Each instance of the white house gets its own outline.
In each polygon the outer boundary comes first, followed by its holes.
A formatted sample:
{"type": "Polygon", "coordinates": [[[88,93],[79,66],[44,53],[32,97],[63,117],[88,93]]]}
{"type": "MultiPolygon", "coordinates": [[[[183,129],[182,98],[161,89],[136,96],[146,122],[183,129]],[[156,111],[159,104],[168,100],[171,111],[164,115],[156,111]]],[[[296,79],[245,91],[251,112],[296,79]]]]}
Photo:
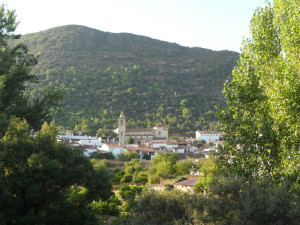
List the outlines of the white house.
{"type": "Polygon", "coordinates": [[[220,135],[220,133],[215,131],[196,131],[196,139],[199,140],[205,140],[206,142],[213,141],[219,141],[220,135]]]}
{"type": "Polygon", "coordinates": [[[178,147],[178,145],[177,141],[154,141],[150,143],[149,142],[148,146],[152,146],[152,148],[157,149],[164,149],[168,151],[172,151],[172,148],[174,148],[178,147]]]}
{"type": "Polygon", "coordinates": [[[84,148],[83,153],[83,154],[88,157],[92,154],[90,153],[97,152],[97,148],[84,148]]]}
{"type": "Polygon", "coordinates": [[[159,150],[155,150],[151,148],[142,147],[126,146],[125,149],[129,151],[136,151],[138,154],[141,160],[145,154],[149,155],[151,158],[152,159],[156,156],[157,156],[158,153],[166,153],[163,151],[159,150]]]}
{"type": "Polygon", "coordinates": [[[185,142],[189,142],[193,143],[193,142],[198,140],[195,138],[189,137],[191,138],[187,138],[186,137],[185,142]]]}
{"type": "Polygon", "coordinates": [[[103,152],[110,152],[115,156],[113,157],[118,157],[118,155],[119,155],[123,152],[127,152],[127,151],[123,146],[116,144],[111,144],[105,143],[107,144],[103,144],[102,147],[98,147],[98,151],[99,150],[103,152]]]}
{"type": "Polygon", "coordinates": [[[86,136],[82,136],[68,135],[57,135],[56,139],[57,138],[59,140],[70,140],[79,142],[77,141],[81,140],[97,140],[97,137],[86,136]]]}
{"type": "Polygon", "coordinates": [[[81,145],[86,146],[102,146],[102,144],[101,139],[95,139],[97,140],[93,139],[86,139],[84,140],[80,140],[77,142],[81,145]]]}
{"type": "Polygon", "coordinates": [[[176,147],[172,148],[173,153],[185,153],[185,148],[181,147],[176,147]]]}

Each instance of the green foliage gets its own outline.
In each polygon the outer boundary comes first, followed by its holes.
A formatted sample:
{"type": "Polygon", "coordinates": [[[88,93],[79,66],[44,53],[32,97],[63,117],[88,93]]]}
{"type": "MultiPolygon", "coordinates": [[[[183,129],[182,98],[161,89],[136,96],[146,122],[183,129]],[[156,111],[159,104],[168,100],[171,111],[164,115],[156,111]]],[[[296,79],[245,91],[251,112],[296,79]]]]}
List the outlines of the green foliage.
{"type": "Polygon", "coordinates": [[[57,131],[55,124],[55,123],[53,120],[49,125],[47,122],[43,122],[45,123],[43,124],[41,130],[38,132],[36,137],[39,138],[46,138],[52,141],[53,142],[55,142],[56,141],[57,131]]]}
{"type": "Polygon", "coordinates": [[[119,170],[121,171],[117,171],[111,179],[111,183],[114,185],[116,185],[120,184],[122,179],[125,174],[124,170],[119,170]]]}
{"type": "Polygon", "coordinates": [[[140,185],[138,184],[142,185],[145,185],[148,181],[148,173],[146,171],[142,171],[140,172],[136,172],[133,176],[133,180],[131,181],[135,184],[140,185]]]}
{"type": "Polygon", "coordinates": [[[236,177],[219,177],[211,187],[205,206],[207,214],[201,218],[207,223],[234,224],[297,224],[300,222],[299,217],[299,192],[292,194],[289,191],[290,187],[286,183],[281,186],[271,185],[267,182],[246,182],[236,177]]]}
{"type": "Polygon", "coordinates": [[[194,184],[194,189],[198,192],[202,192],[208,190],[209,187],[212,183],[212,178],[210,177],[200,177],[198,181],[194,184]]]}
{"type": "Polygon", "coordinates": [[[73,151],[65,146],[53,141],[49,132],[45,129],[35,139],[30,136],[25,131],[28,127],[27,123],[19,119],[13,117],[8,127],[8,131],[0,143],[0,178],[4,196],[3,202],[11,203],[10,207],[1,209],[2,215],[2,219],[5,224],[34,224],[36,220],[44,224],[81,224],[93,218],[90,213],[84,206],[94,199],[107,198],[111,195],[111,189],[107,172],[102,169],[94,170],[92,165],[89,160],[77,151],[73,151]],[[57,211],[63,212],[64,218],[60,218],[62,214],[57,211]]]}
{"type": "Polygon", "coordinates": [[[206,141],[204,140],[199,141],[201,140],[197,141],[194,141],[193,144],[194,146],[199,147],[204,147],[206,143],[206,141]]]}
{"type": "Polygon", "coordinates": [[[86,205],[87,199],[87,197],[88,189],[81,187],[76,184],[70,188],[71,189],[67,191],[67,198],[68,202],[72,203],[74,205],[78,206],[82,206],[86,205]]]}
{"type": "Polygon", "coordinates": [[[126,144],[134,144],[134,139],[132,137],[128,137],[126,140],[126,144]]]}
{"type": "Polygon", "coordinates": [[[9,124],[7,127],[6,132],[3,138],[4,141],[25,141],[29,139],[29,126],[26,120],[21,120],[20,118],[12,117],[11,116],[9,123],[9,124]]]}
{"type": "Polygon", "coordinates": [[[104,128],[99,128],[96,135],[98,137],[115,137],[115,133],[113,132],[112,131],[112,130],[104,128]]]}
{"type": "Polygon", "coordinates": [[[141,161],[135,158],[134,158],[129,162],[125,162],[125,169],[124,167],[125,174],[133,175],[137,172],[140,172],[146,170],[146,169],[144,164],[140,162],[141,161]]]}
{"type": "MultiPolygon", "coordinates": [[[[225,80],[230,78],[232,69],[238,57],[238,53],[227,51],[215,51],[199,48],[189,48],[169,43],[130,34],[116,34],[103,32],[81,26],[71,25],[51,29],[38,33],[25,35],[13,43],[23,42],[31,46],[31,53],[39,57],[39,64],[34,68],[34,72],[39,75],[40,83],[31,87],[29,97],[37,96],[43,88],[53,86],[62,90],[66,95],[66,101],[61,111],[55,114],[56,123],[72,130],[77,124],[80,129],[89,132],[94,135],[100,127],[104,129],[115,129],[121,108],[125,110],[131,126],[152,127],[159,122],[169,126],[172,132],[183,132],[196,130],[195,125],[199,117],[206,117],[207,123],[198,125],[197,129],[208,125],[212,118],[204,114],[208,111],[214,109],[214,105],[224,102],[221,91],[225,80]],[[188,110],[183,119],[181,106],[188,110]],[[214,92],[207,92],[206,87],[213,88],[214,92]],[[171,114],[167,119],[167,114],[171,114]]],[[[217,120],[213,115],[213,120],[217,120]]]]}
{"type": "Polygon", "coordinates": [[[218,159],[214,157],[209,157],[211,158],[202,160],[200,170],[201,176],[206,177],[211,177],[218,176],[221,172],[221,168],[220,168],[218,163],[218,159]]]}
{"type": "Polygon", "coordinates": [[[106,224],[108,224],[108,218],[111,216],[117,216],[121,213],[120,212],[118,208],[118,204],[117,203],[108,201],[108,202],[103,201],[99,200],[100,201],[93,201],[89,206],[93,212],[97,215],[105,216],[106,224]]]}
{"type": "Polygon", "coordinates": [[[133,176],[129,174],[126,174],[121,178],[120,183],[124,183],[128,184],[132,182],[133,176]]]}
{"type": "Polygon", "coordinates": [[[123,224],[187,224],[192,224],[193,219],[192,216],[192,211],[196,211],[198,207],[196,207],[192,210],[192,205],[196,203],[200,199],[196,196],[193,196],[194,200],[186,194],[176,191],[168,191],[164,192],[148,192],[141,196],[138,201],[135,207],[134,211],[135,215],[126,219],[128,220],[123,224]]]}
{"type": "Polygon", "coordinates": [[[156,169],[154,168],[150,168],[148,174],[148,183],[151,184],[159,184],[160,182],[160,175],[159,177],[156,173],[156,169]]]}
{"type": "Polygon", "coordinates": [[[149,154],[145,153],[142,158],[143,159],[147,160],[151,160],[151,156],[149,154]]]}
{"type": "Polygon", "coordinates": [[[105,153],[94,152],[92,153],[91,153],[89,158],[94,159],[113,159],[115,158],[113,154],[111,152],[105,153]]]}
{"type": "Polygon", "coordinates": [[[35,130],[40,129],[40,128],[44,121],[50,122],[53,109],[58,106],[58,103],[63,97],[60,92],[53,89],[47,92],[43,91],[39,97],[35,96],[31,98],[25,93],[29,84],[37,83],[37,79],[34,75],[30,74],[31,67],[37,64],[37,59],[31,54],[29,54],[28,49],[25,45],[19,43],[12,47],[8,42],[14,39],[18,39],[19,35],[14,35],[14,32],[17,26],[16,17],[14,11],[7,10],[4,5],[0,5],[0,12],[1,25],[0,38],[0,46],[1,50],[0,57],[0,117],[1,124],[0,133],[1,137],[6,130],[10,116],[14,116],[26,120],[31,128],[35,130]]]}
{"type": "Polygon", "coordinates": [[[111,186],[109,182],[109,174],[103,169],[94,169],[90,161],[82,155],[81,151],[73,150],[55,141],[56,129],[54,122],[48,123],[52,118],[53,109],[58,106],[58,101],[63,98],[61,93],[52,89],[48,91],[41,91],[39,96],[29,97],[26,93],[27,86],[36,82],[36,77],[30,74],[30,68],[37,63],[36,58],[29,54],[26,46],[18,44],[13,47],[8,43],[9,39],[18,38],[13,33],[17,25],[14,12],[8,10],[2,5],[0,9],[1,26],[0,35],[0,126],[0,224],[24,224],[98,224],[96,218],[88,208],[87,205],[94,200],[107,199],[111,194],[111,186]],[[35,137],[30,135],[30,131],[38,131],[35,137]]]}
{"type": "Polygon", "coordinates": [[[123,211],[128,212],[132,210],[135,207],[136,203],[136,197],[137,195],[141,195],[143,188],[143,187],[136,186],[132,186],[122,185],[119,192],[120,196],[125,200],[125,203],[121,207],[123,211]]]}
{"type": "Polygon", "coordinates": [[[267,177],[272,181],[281,182],[286,179],[295,183],[299,182],[299,113],[300,109],[299,98],[299,72],[300,16],[298,0],[274,0],[274,6],[267,4],[265,8],[257,9],[251,21],[250,31],[252,37],[243,41],[242,52],[238,65],[233,72],[234,80],[226,84],[223,91],[225,95],[228,108],[219,111],[218,116],[221,122],[225,140],[225,146],[221,149],[222,161],[231,170],[250,179],[258,180],[267,177]]]}
{"type": "Polygon", "coordinates": [[[151,179],[156,177],[157,176],[163,178],[168,178],[174,176],[176,173],[176,164],[178,161],[178,156],[174,154],[170,153],[166,153],[162,154],[163,153],[158,153],[158,155],[152,159],[151,164],[152,162],[152,167],[149,171],[149,177],[151,177],[151,179]]]}
{"type": "Polygon", "coordinates": [[[147,169],[143,163],[142,163],[137,159],[133,159],[129,162],[126,162],[125,165],[124,172],[124,176],[121,180],[122,183],[129,183],[129,182],[123,182],[123,180],[125,181],[127,176],[129,176],[131,180],[129,181],[136,184],[141,184],[145,185],[146,184],[148,180],[148,176],[146,172],[147,169]]]}
{"type": "Polygon", "coordinates": [[[138,224],[268,224],[289,224],[294,225],[299,224],[299,208],[300,206],[299,189],[293,193],[289,192],[290,187],[286,183],[281,186],[271,185],[267,182],[245,182],[238,177],[219,177],[213,181],[212,185],[207,189],[207,185],[200,190],[207,190],[206,196],[199,194],[191,195],[177,190],[157,192],[159,191],[147,192],[138,198],[133,209],[132,214],[125,219],[121,219],[117,220],[118,224],[129,224],[133,225],[138,224]]]}
{"type": "Polygon", "coordinates": [[[181,176],[185,175],[189,175],[192,170],[197,169],[197,164],[192,161],[192,159],[188,158],[190,159],[186,159],[181,161],[176,162],[176,166],[175,164],[177,175],[181,176]]]}
{"type": "Polygon", "coordinates": [[[122,161],[131,161],[133,159],[138,159],[139,157],[138,153],[135,151],[126,151],[128,152],[123,152],[120,154],[119,154],[118,158],[122,161]]]}
{"type": "Polygon", "coordinates": [[[96,170],[103,169],[101,168],[107,169],[109,163],[108,160],[104,159],[99,160],[97,159],[92,159],[90,160],[93,166],[96,170]]]}

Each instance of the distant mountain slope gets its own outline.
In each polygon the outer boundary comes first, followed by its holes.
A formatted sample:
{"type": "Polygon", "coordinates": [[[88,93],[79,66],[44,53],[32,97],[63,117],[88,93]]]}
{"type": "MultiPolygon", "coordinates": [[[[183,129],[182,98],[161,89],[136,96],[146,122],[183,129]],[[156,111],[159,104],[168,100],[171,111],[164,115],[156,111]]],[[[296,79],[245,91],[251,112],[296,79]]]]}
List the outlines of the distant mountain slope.
{"type": "Polygon", "coordinates": [[[72,128],[77,124],[81,124],[94,130],[98,127],[115,127],[116,117],[123,108],[128,118],[133,118],[128,122],[135,126],[134,121],[140,125],[150,126],[159,121],[168,125],[176,132],[192,130],[197,128],[195,124],[203,115],[209,122],[212,118],[205,113],[212,109],[214,105],[223,102],[222,90],[224,81],[231,78],[231,71],[238,58],[238,53],[229,51],[216,51],[200,48],[190,48],[141,36],[125,33],[120,34],[104,32],[78,25],[70,25],[54,28],[44,31],[23,36],[19,41],[29,46],[30,51],[39,58],[39,64],[32,70],[40,79],[41,83],[31,90],[31,94],[36,95],[43,87],[56,86],[66,92],[66,103],[61,112],[55,116],[58,124],[72,128]],[[183,113],[184,108],[189,110],[189,116],[183,113]]]}

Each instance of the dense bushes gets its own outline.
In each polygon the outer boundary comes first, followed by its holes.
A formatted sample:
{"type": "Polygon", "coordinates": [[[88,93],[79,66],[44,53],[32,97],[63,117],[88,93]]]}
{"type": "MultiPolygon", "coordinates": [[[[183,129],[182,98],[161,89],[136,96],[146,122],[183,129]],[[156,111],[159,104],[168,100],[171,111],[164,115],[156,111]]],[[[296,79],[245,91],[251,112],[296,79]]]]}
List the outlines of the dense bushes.
{"type": "Polygon", "coordinates": [[[113,154],[111,152],[105,153],[94,152],[90,154],[90,158],[93,159],[113,159],[115,158],[113,154]]]}
{"type": "Polygon", "coordinates": [[[299,213],[300,209],[299,190],[292,193],[289,190],[290,186],[286,184],[280,187],[263,182],[259,182],[246,183],[236,177],[219,177],[209,189],[206,197],[202,194],[190,195],[176,190],[160,192],[148,192],[141,196],[137,201],[132,215],[124,219],[117,220],[115,224],[132,224],[130,225],[141,224],[153,225],[160,224],[184,224],[188,225],[199,224],[248,224],[254,225],[258,224],[271,225],[277,224],[286,225],[296,225],[300,223],[300,218],[299,213]]]}

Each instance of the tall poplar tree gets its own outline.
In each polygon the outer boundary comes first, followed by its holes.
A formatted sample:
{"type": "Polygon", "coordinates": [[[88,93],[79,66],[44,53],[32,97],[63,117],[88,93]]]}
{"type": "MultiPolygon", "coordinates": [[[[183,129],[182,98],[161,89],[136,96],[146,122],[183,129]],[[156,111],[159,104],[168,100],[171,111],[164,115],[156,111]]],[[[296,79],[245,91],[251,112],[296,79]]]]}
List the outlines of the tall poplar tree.
{"type": "Polygon", "coordinates": [[[225,146],[220,151],[222,162],[234,171],[248,178],[258,180],[266,176],[272,181],[279,182],[283,180],[289,180],[293,182],[299,182],[299,165],[300,161],[299,132],[300,100],[300,0],[274,0],[274,4],[267,3],[265,7],[257,9],[253,16],[250,26],[251,37],[243,41],[240,58],[238,64],[233,71],[233,80],[225,84],[223,92],[225,96],[228,107],[218,112],[218,117],[222,123],[225,140],[225,146]]]}

